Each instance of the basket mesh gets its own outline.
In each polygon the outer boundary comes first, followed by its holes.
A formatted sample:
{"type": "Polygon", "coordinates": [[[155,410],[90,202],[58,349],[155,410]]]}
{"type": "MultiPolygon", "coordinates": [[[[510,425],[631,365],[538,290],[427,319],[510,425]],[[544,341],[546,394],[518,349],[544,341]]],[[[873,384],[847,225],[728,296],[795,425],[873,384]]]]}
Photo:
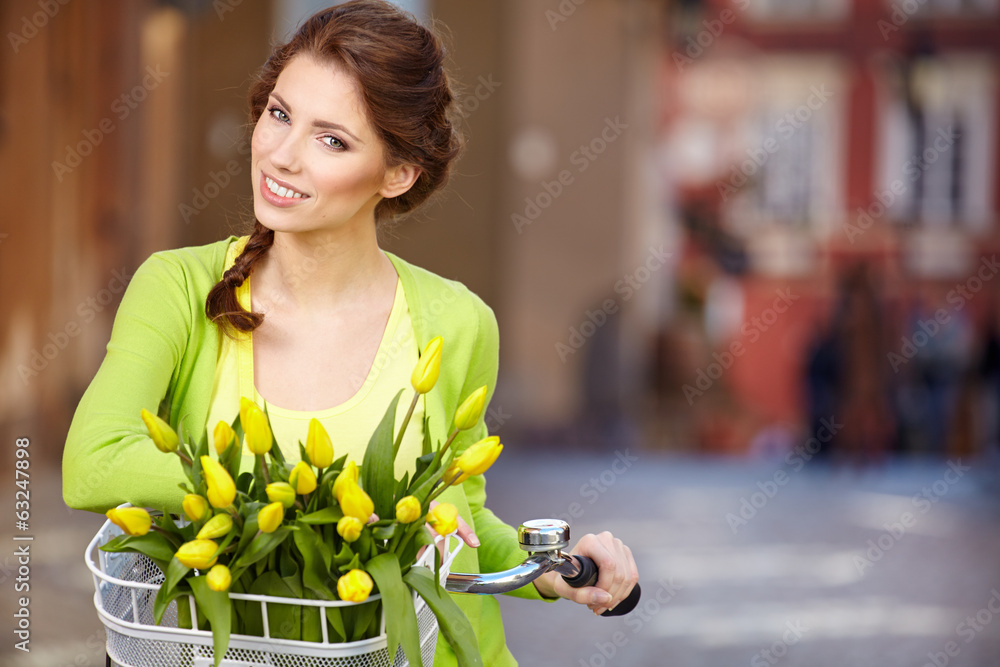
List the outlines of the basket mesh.
{"type": "MultiPolygon", "coordinates": [[[[153,620],[153,605],[157,591],[105,580],[100,582],[98,600],[105,613],[120,621],[149,626],[154,633],[107,625],[107,652],[113,664],[123,667],[208,667],[213,664],[210,633],[205,633],[209,645],[192,643],[189,636],[170,634],[168,628],[177,627],[177,610],[175,601],[171,603],[158,627],[153,620]]],[[[233,644],[254,645],[253,649],[229,646],[222,667],[408,667],[402,648],[391,661],[386,648],[363,647],[354,655],[342,656],[343,646],[334,644],[340,654],[336,656],[301,655],[294,646],[277,645],[265,638],[233,635],[233,644]]],[[[106,554],[105,574],[129,582],[160,584],[164,578],[157,565],[143,555],[131,553],[111,554],[106,554]]],[[[425,665],[433,664],[437,635],[437,620],[430,608],[420,600],[416,607],[422,657],[425,665]]],[[[310,644],[310,653],[322,652],[322,644],[310,644]]]]}

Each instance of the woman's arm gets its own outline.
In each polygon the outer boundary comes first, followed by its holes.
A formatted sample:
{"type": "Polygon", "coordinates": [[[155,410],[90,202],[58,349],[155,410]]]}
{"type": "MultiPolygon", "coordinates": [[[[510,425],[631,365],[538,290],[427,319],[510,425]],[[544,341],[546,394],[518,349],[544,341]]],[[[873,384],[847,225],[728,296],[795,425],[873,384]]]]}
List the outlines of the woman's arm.
{"type": "Polygon", "coordinates": [[[189,340],[193,315],[184,273],[179,263],[165,254],[155,254],[141,265],[130,282],[117,312],[106,356],[78,406],[68,434],[63,457],[63,493],[66,504],[77,509],[103,511],[122,502],[162,509],[169,497],[179,506],[180,493],[176,485],[182,478],[181,466],[174,456],[162,453],[153,445],[140,419],[140,410],[144,408],[156,414],[167,393],[189,340]]]}

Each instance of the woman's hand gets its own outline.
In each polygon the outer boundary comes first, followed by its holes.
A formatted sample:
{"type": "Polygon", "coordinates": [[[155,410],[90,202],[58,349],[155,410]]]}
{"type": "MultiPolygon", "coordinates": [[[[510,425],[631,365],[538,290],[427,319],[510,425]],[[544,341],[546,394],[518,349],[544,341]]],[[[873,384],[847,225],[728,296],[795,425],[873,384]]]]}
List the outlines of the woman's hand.
{"type": "MultiPolygon", "coordinates": [[[[458,523],[457,536],[464,541],[467,546],[474,548],[480,546],[480,542],[471,527],[465,521],[460,515],[457,518],[458,523]]],[[[438,504],[438,500],[432,500],[430,504],[430,509],[432,509],[438,504]]],[[[444,556],[444,541],[439,544],[439,550],[442,551],[442,556],[444,556]]],[[[418,553],[418,558],[423,552],[422,548],[418,553]]]]}
{"type": "Polygon", "coordinates": [[[638,580],[637,568],[630,549],[621,540],[616,538],[608,531],[596,535],[588,534],[580,539],[570,553],[576,555],[584,555],[593,559],[599,571],[599,577],[595,586],[576,588],[570,587],[556,571],[549,571],[534,581],[535,586],[544,597],[562,597],[587,606],[597,615],[613,608],[629,594],[638,580]]]}

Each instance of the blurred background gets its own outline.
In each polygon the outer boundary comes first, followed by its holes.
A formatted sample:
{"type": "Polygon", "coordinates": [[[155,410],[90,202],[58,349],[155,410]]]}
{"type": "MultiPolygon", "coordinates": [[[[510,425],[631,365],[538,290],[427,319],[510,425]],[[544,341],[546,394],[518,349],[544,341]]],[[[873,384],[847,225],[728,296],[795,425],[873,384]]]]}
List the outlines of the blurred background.
{"type": "MultiPolygon", "coordinates": [[[[446,31],[469,146],[446,193],[409,218],[383,231],[384,248],[470,287],[497,311],[502,342],[500,384],[486,421],[508,446],[490,477],[491,505],[510,523],[549,515],[570,521],[574,534],[610,529],[633,547],[647,596],[637,612],[621,619],[591,619],[585,609],[503,600],[510,645],[523,665],[995,665],[1000,663],[1000,466],[1000,161],[1000,2],[996,0],[414,0],[397,4],[446,31]]],[[[102,359],[117,305],[133,271],[150,253],[245,233],[251,219],[246,94],[252,74],[305,17],[330,3],[310,0],[4,0],[0,6],[0,180],[6,184],[0,231],[0,422],[4,468],[12,478],[15,438],[31,439],[33,651],[0,645],[0,665],[103,665],[102,634],[81,554],[102,517],[66,509],[59,496],[61,448],[74,408],[102,359]]],[[[1,612],[10,620],[18,571],[12,547],[0,550],[1,612]]]]}

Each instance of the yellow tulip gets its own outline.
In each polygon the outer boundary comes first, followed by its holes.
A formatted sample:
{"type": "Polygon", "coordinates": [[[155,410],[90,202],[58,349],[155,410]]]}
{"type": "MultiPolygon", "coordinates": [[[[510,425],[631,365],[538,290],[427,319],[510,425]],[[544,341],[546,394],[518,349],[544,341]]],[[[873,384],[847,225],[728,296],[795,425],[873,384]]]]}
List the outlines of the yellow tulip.
{"type": "Polygon", "coordinates": [[[471,476],[467,473],[464,473],[459,467],[457,461],[451,464],[442,477],[443,483],[450,485],[457,485],[462,483],[471,476]]]}
{"type": "Polygon", "coordinates": [[[280,502],[285,509],[289,508],[294,504],[296,495],[295,491],[289,483],[285,482],[273,482],[267,485],[265,490],[268,498],[271,502],[280,502]]]}
{"type": "Polygon", "coordinates": [[[225,508],[232,504],[236,496],[236,487],[231,477],[224,467],[208,455],[200,457],[204,476],[207,484],[207,497],[210,504],[217,508],[225,508]]]}
{"type": "Polygon", "coordinates": [[[217,561],[217,554],[218,546],[213,540],[199,539],[195,539],[184,544],[176,551],[175,556],[184,566],[194,569],[206,570],[214,565],[217,561]]]}
{"type": "Polygon", "coordinates": [[[167,422],[143,408],[140,414],[143,421],[155,446],[161,451],[165,453],[171,453],[177,451],[179,444],[179,440],[176,433],[167,422]]]}
{"type": "Polygon", "coordinates": [[[337,584],[337,592],[341,600],[359,603],[365,601],[370,594],[373,587],[373,582],[369,574],[363,570],[353,569],[339,578],[337,584]]]}
{"type": "Polygon", "coordinates": [[[289,485],[299,494],[308,494],[315,490],[317,483],[317,479],[315,473],[309,465],[304,461],[298,461],[289,474],[289,485]]]}
{"type": "Polygon", "coordinates": [[[337,532],[342,538],[348,542],[355,542],[360,536],[365,524],[354,516],[344,516],[338,522],[336,528],[337,532]]]}
{"type": "Polygon", "coordinates": [[[438,534],[445,536],[457,530],[458,526],[458,515],[457,508],[453,505],[449,503],[439,503],[428,512],[427,520],[438,534]]]}
{"type": "Polygon", "coordinates": [[[196,536],[197,539],[214,539],[222,537],[228,534],[232,528],[233,524],[231,516],[227,513],[220,513],[211,518],[199,531],[196,536]]]}
{"type": "Polygon", "coordinates": [[[232,581],[231,573],[228,567],[222,564],[215,564],[208,572],[206,581],[210,589],[217,592],[228,591],[232,581]]]}
{"type": "Polygon", "coordinates": [[[241,421],[245,436],[246,445],[249,451],[255,455],[263,455],[270,451],[273,441],[272,433],[265,413],[252,401],[244,397],[241,400],[241,421]]]}
{"type": "Polygon", "coordinates": [[[193,522],[199,521],[206,518],[210,512],[209,502],[202,496],[195,494],[186,494],[183,500],[182,505],[184,511],[188,518],[193,522]]]}
{"type": "Polygon", "coordinates": [[[231,426],[224,421],[220,420],[216,426],[213,433],[214,447],[218,455],[222,455],[225,451],[230,443],[235,439],[235,433],[231,426]]]}
{"type": "Polygon", "coordinates": [[[427,345],[419,359],[411,375],[411,383],[416,392],[422,394],[429,392],[434,386],[438,378],[440,368],[443,339],[439,336],[431,340],[427,345]]]}
{"type": "Polygon", "coordinates": [[[340,506],[345,516],[353,516],[365,524],[371,516],[374,510],[374,505],[372,500],[369,496],[356,482],[351,481],[345,486],[340,499],[340,506]]]}
{"type": "Polygon", "coordinates": [[[458,458],[455,463],[463,473],[470,476],[484,473],[497,459],[503,448],[497,436],[490,436],[468,447],[458,458]]]}
{"type": "Polygon", "coordinates": [[[313,466],[321,469],[330,466],[333,461],[334,452],[331,440],[326,430],[318,419],[314,418],[310,422],[305,450],[309,460],[313,466]]]}
{"type": "Polygon", "coordinates": [[[281,524],[284,518],[284,508],[281,502],[272,502],[259,510],[257,517],[259,529],[265,533],[273,533],[281,524]]]}
{"type": "Polygon", "coordinates": [[[487,386],[484,385],[468,396],[459,407],[455,416],[455,428],[459,430],[467,430],[473,428],[478,422],[482,414],[487,393],[487,386]]]}
{"type": "Polygon", "coordinates": [[[333,489],[334,496],[340,501],[344,490],[348,483],[348,481],[356,483],[360,474],[354,461],[349,461],[342,472],[341,471],[334,482],[333,489]]]}
{"type": "Polygon", "coordinates": [[[152,524],[152,520],[149,514],[145,509],[136,507],[128,507],[124,508],[107,510],[106,514],[107,518],[127,535],[132,536],[139,536],[144,535],[149,532],[152,524]]]}
{"type": "Polygon", "coordinates": [[[396,520],[401,523],[407,524],[415,521],[421,517],[421,505],[418,499],[412,495],[402,498],[396,505],[396,520]]]}

